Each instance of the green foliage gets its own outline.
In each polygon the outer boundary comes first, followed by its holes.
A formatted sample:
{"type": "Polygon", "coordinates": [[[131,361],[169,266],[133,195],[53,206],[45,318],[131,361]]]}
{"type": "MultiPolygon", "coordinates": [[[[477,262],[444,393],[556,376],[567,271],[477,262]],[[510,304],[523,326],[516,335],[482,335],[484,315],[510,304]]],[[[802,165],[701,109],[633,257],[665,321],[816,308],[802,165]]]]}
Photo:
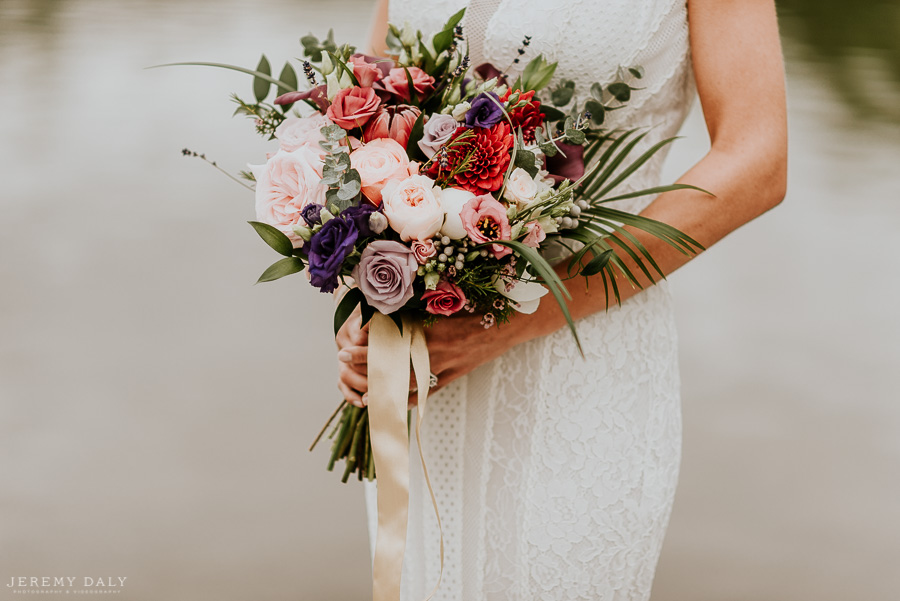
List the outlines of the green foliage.
{"type": "MultiPolygon", "coordinates": [[[[253,91],[257,102],[263,102],[268,95],[272,85],[270,80],[255,75],[253,82],[253,91]]],[[[256,71],[267,76],[271,76],[271,68],[268,60],[265,55],[262,55],[256,69],[256,71]]]]}
{"type": "Polygon", "coordinates": [[[303,55],[310,58],[314,62],[321,62],[323,58],[323,52],[335,53],[337,49],[335,42],[333,29],[329,29],[326,39],[320,42],[317,37],[311,34],[301,37],[300,42],[303,47],[303,55]]]}
{"type": "Polygon", "coordinates": [[[292,257],[293,245],[289,238],[282,232],[271,225],[256,221],[250,221],[248,222],[263,240],[267,244],[277,252],[287,257],[292,257]]]}
{"type": "Polygon", "coordinates": [[[539,91],[548,85],[554,74],[557,67],[557,63],[549,63],[544,59],[542,55],[539,55],[526,65],[521,77],[514,86],[514,88],[539,91]]]}
{"type": "Polygon", "coordinates": [[[343,325],[360,303],[365,303],[364,297],[362,291],[358,288],[352,288],[345,294],[336,308],[334,315],[334,332],[336,336],[343,325]]]}
{"type": "Polygon", "coordinates": [[[575,89],[575,83],[570,80],[565,80],[560,82],[558,86],[554,88],[551,94],[551,102],[556,106],[561,107],[567,105],[572,99],[575,89]]]}
{"type": "Polygon", "coordinates": [[[352,168],[348,149],[339,143],[347,137],[346,131],[336,124],[322,127],[321,132],[326,139],[319,144],[329,153],[324,157],[322,184],[328,186],[326,193],[327,206],[334,206],[338,212],[354,204],[361,192],[361,179],[358,172],[352,168]]]}
{"type": "Polygon", "coordinates": [[[264,271],[257,281],[257,283],[273,281],[298,272],[304,269],[304,262],[298,257],[292,256],[279,260],[264,271]]]}

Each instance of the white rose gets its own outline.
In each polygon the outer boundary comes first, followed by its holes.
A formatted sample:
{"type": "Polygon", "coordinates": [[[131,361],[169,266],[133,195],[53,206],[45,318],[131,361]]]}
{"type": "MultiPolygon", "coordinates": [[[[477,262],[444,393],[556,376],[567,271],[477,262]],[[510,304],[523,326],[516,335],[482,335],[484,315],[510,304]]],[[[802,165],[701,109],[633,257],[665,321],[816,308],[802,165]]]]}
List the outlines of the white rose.
{"type": "Polygon", "coordinates": [[[465,117],[466,113],[471,107],[470,103],[465,101],[453,107],[451,112],[451,116],[458,121],[463,121],[465,117]]]}
{"type": "Polygon", "coordinates": [[[464,238],[467,234],[460,217],[460,213],[464,205],[476,195],[466,190],[454,188],[447,188],[442,191],[441,199],[445,215],[443,225],[440,231],[441,234],[448,237],[453,240],[458,240],[464,238]]]}
{"type": "Polygon", "coordinates": [[[381,189],[385,215],[391,228],[395,230],[404,241],[417,240],[423,241],[432,237],[440,230],[444,219],[444,212],[441,200],[441,189],[435,186],[435,181],[425,175],[414,175],[402,180],[391,180],[381,189]]]}
{"type": "Polygon", "coordinates": [[[520,208],[525,206],[535,198],[539,191],[537,182],[523,169],[518,167],[513,170],[506,183],[506,187],[504,193],[504,198],[515,203],[520,208]]]}

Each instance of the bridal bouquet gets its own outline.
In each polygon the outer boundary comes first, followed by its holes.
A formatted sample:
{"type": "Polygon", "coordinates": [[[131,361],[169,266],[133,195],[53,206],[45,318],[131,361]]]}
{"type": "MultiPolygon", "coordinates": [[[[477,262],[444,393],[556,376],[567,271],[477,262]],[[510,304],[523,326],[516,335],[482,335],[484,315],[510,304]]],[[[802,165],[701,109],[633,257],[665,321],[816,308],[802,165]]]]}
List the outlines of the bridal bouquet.
{"type": "Polygon", "coordinates": [[[369,406],[361,409],[343,402],[322,431],[341,413],[332,435],[329,470],[345,459],[343,478],[374,479],[379,468],[379,538],[391,539],[375,557],[376,598],[393,598],[399,581],[408,479],[409,414],[406,409],[410,362],[419,387],[418,435],[429,387],[427,351],[422,328],[461,313],[479,316],[484,327],[500,327],[518,312],[535,312],[543,296],[550,293],[559,305],[580,348],[575,326],[567,310],[564,278],[599,276],[607,295],[619,300],[619,282],[642,286],[630,263],[650,281],[665,275],[631,229],[644,230],[687,254],[702,249],[699,243],[667,224],[612,208],[610,202],[694,186],[679,184],[618,193],[619,186],[672,139],[664,140],[633,156],[646,131],[604,129],[605,115],[626,105],[642,75],[640,67],[621,68],[615,80],[579,91],[571,80],[552,83],[557,64],[528,55],[531,38],[525,37],[511,65],[470,65],[458,12],[434,35],[390,24],[385,57],[368,56],[347,45],[337,46],[330,31],[325,39],[303,36],[302,87],[294,67],[288,62],[275,78],[265,55],[254,69],[211,63],[179,63],[230,68],[253,76],[253,99],[235,97],[236,113],[249,116],[260,134],[274,142],[265,162],[240,173],[255,189],[256,220],[250,223],[262,239],[282,257],[258,277],[266,282],[303,271],[311,285],[326,293],[345,290],[333,316],[335,333],[358,307],[364,324],[371,323],[369,357],[369,406]],[[550,262],[554,257],[568,260],[559,273],[550,262]]]}
{"type": "MultiPolygon", "coordinates": [[[[671,226],[607,206],[614,201],[693,186],[678,184],[625,193],[614,191],[671,139],[660,142],[633,159],[631,154],[646,132],[605,130],[604,115],[625,106],[642,74],[640,68],[621,69],[616,81],[576,91],[574,82],[563,80],[548,89],[557,65],[537,55],[521,68],[531,40],[525,37],[515,60],[502,71],[490,63],[470,68],[458,12],[434,35],[390,25],[387,57],[367,56],[327,38],[303,37],[302,91],[294,67],[287,62],[276,79],[264,55],[255,70],[212,63],[190,63],[230,68],[253,75],[253,101],[234,96],[238,113],[250,116],[258,133],[278,143],[265,161],[240,174],[255,185],[256,233],[283,257],[263,272],[258,281],[272,281],[304,270],[311,285],[328,294],[345,285],[347,289],[334,314],[335,333],[358,306],[365,325],[377,314],[393,319],[402,333],[402,315],[423,326],[462,312],[478,315],[486,328],[509,321],[515,312],[533,312],[544,295],[550,292],[565,314],[577,345],[577,332],[566,307],[567,289],[545,256],[552,245],[571,254],[564,277],[600,275],[604,288],[617,299],[620,276],[635,286],[642,285],[623,260],[627,255],[648,279],[663,275],[650,254],[625,226],[644,230],[689,254],[701,245],[671,226]]],[[[341,403],[328,469],[345,459],[344,482],[354,471],[359,479],[375,477],[366,410],[341,403]]]]}

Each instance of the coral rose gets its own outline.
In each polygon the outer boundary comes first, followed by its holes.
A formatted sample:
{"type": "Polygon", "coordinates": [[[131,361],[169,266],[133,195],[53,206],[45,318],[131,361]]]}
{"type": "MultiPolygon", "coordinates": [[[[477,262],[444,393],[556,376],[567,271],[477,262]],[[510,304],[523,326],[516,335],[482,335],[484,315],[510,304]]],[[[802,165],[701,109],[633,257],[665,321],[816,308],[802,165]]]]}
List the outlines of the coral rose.
{"type": "Polygon", "coordinates": [[[395,106],[381,106],[378,111],[369,122],[364,131],[363,137],[368,140],[383,138],[392,138],[406,148],[412,129],[421,112],[418,108],[406,105],[399,105],[395,106]]]}
{"type": "Polygon", "coordinates": [[[415,92],[420,96],[431,90],[435,82],[434,78],[426,73],[421,69],[417,67],[408,67],[406,68],[394,68],[390,70],[388,76],[375,84],[376,89],[398,96],[407,101],[411,100],[407,70],[412,81],[415,92]]]}
{"type": "Polygon", "coordinates": [[[441,191],[433,180],[423,175],[413,175],[402,181],[394,180],[389,181],[382,190],[383,210],[391,228],[397,232],[404,241],[417,240],[423,241],[432,237],[440,230],[444,219],[444,213],[440,198],[441,191]]]}
{"type": "MultiPolygon", "coordinates": [[[[471,240],[477,244],[487,243],[496,240],[510,240],[511,229],[505,207],[489,194],[485,194],[476,197],[467,202],[460,213],[461,220],[471,240]]],[[[510,254],[512,250],[505,245],[491,244],[491,250],[496,258],[501,258],[510,254]]]]}
{"type": "Polygon", "coordinates": [[[465,306],[466,298],[461,288],[452,282],[445,280],[441,280],[436,286],[435,290],[426,290],[422,295],[422,300],[426,301],[426,312],[433,314],[450,316],[459,311],[465,306]]]}
{"type": "Polygon", "coordinates": [[[341,127],[348,130],[358,127],[363,127],[376,112],[380,104],[381,100],[372,88],[364,88],[355,86],[340,90],[334,97],[332,104],[328,107],[326,114],[332,121],[341,127]]]}
{"type": "Polygon", "coordinates": [[[397,141],[390,138],[382,138],[371,141],[352,151],[350,155],[351,165],[360,175],[363,195],[373,204],[378,205],[382,200],[382,190],[387,181],[394,179],[406,179],[417,166],[409,161],[406,151],[397,141]]]}
{"type": "Polygon", "coordinates": [[[279,150],[264,165],[248,166],[256,179],[255,202],[257,220],[276,227],[288,236],[296,248],[302,245],[302,239],[293,231],[292,226],[305,224],[300,212],[309,204],[324,204],[327,187],[320,184],[323,165],[320,155],[305,145],[292,152],[279,150]]]}

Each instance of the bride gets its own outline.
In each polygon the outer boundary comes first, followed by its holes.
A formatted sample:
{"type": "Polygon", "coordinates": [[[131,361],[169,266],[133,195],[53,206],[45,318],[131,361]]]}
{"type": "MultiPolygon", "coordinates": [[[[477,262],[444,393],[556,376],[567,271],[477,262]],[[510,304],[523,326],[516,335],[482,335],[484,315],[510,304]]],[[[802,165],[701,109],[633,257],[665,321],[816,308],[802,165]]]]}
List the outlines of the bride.
{"type": "MultiPolygon", "coordinates": [[[[437,379],[422,437],[442,519],[446,550],[443,577],[436,599],[475,601],[576,600],[648,600],[677,484],[681,443],[681,420],[676,336],[670,293],[665,281],[639,290],[621,285],[622,306],[606,296],[601,282],[569,281],[570,304],[586,355],[579,357],[556,302],[544,302],[534,315],[516,315],[509,324],[485,330],[477,316],[454,317],[426,330],[432,367],[437,379]]],[[[783,66],[773,0],[471,0],[381,0],[374,39],[383,41],[387,20],[432,32],[462,7],[468,7],[464,24],[473,66],[488,61],[500,67],[512,64],[525,35],[531,38],[527,59],[540,53],[559,64],[555,77],[576,81],[576,91],[613,80],[619,67],[641,66],[646,72],[627,107],[609,114],[606,128],[651,127],[645,148],[677,133],[697,93],[711,138],[711,151],[679,180],[714,192],[715,198],[689,189],[665,193],[648,202],[624,201],[618,206],[673,225],[708,247],[739,226],[777,205],[784,198],[786,182],[786,119],[783,66]]],[[[408,540],[403,577],[403,600],[424,599],[437,579],[440,560],[437,523],[413,452],[408,540]]],[[[350,402],[361,405],[366,401],[366,335],[357,318],[347,322],[338,337],[340,367],[339,388],[350,402]]],[[[666,274],[689,260],[668,244],[635,231],[666,274]]],[[[633,189],[658,185],[663,152],[628,181],[633,189]]],[[[367,489],[370,528],[374,529],[374,484],[367,489]]]]}

